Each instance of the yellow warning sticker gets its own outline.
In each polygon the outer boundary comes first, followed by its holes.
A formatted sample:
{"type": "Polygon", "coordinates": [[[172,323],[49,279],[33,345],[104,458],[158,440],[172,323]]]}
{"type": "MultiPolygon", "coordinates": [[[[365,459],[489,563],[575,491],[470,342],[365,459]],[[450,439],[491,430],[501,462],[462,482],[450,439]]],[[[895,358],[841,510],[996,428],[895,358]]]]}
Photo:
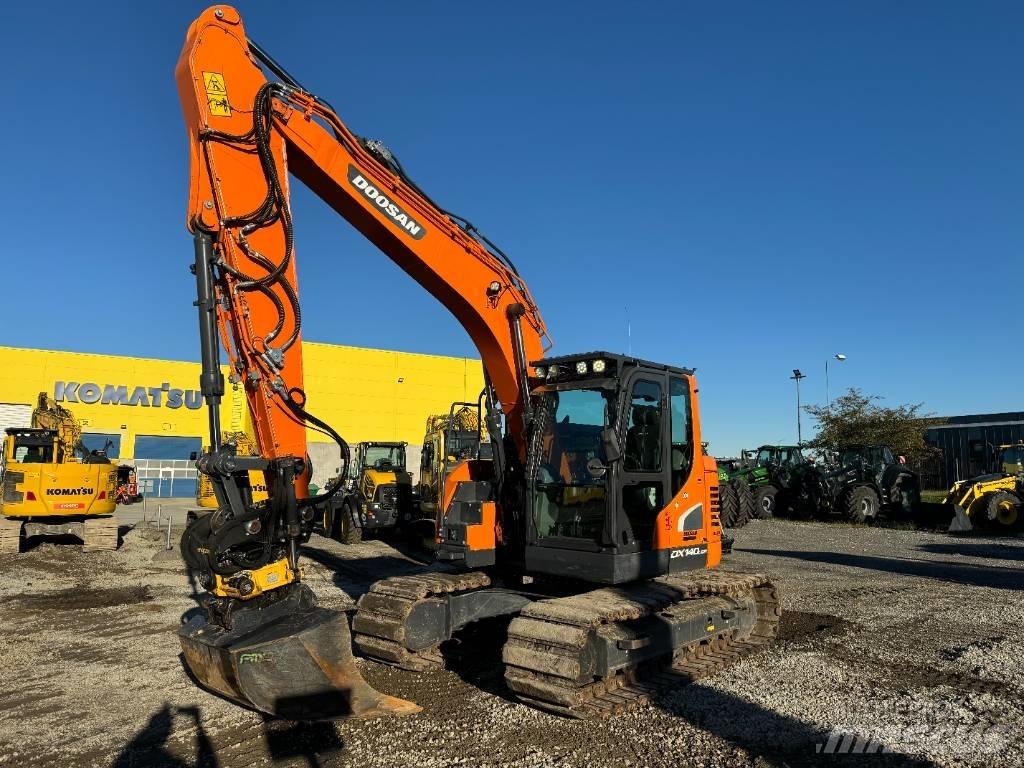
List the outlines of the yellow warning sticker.
{"type": "Polygon", "coordinates": [[[208,94],[208,102],[211,115],[218,116],[231,116],[231,111],[227,100],[224,95],[208,94]]]}
{"type": "Polygon", "coordinates": [[[226,94],[226,88],[224,84],[223,76],[219,73],[211,72],[203,72],[204,82],[207,93],[215,93],[226,94]]]}
{"type": "Polygon", "coordinates": [[[225,81],[222,74],[215,72],[204,72],[203,73],[204,84],[207,96],[210,113],[215,116],[231,116],[231,111],[228,100],[225,81]]]}

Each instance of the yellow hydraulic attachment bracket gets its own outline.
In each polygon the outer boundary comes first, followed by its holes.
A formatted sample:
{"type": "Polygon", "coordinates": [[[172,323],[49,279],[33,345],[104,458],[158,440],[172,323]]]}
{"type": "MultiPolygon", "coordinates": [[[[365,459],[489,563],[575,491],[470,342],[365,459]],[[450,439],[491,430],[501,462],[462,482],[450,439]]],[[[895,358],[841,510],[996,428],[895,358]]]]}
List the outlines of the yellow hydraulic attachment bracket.
{"type": "MultiPolygon", "coordinates": [[[[254,598],[265,592],[284,586],[297,580],[295,571],[290,568],[286,559],[283,558],[258,569],[242,571],[229,577],[214,575],[214,584],[211,592],[216,596],[246,600],[254,598]]],[[[297,578],[302,579],[303,571],[300,565],[297,578]]]]}

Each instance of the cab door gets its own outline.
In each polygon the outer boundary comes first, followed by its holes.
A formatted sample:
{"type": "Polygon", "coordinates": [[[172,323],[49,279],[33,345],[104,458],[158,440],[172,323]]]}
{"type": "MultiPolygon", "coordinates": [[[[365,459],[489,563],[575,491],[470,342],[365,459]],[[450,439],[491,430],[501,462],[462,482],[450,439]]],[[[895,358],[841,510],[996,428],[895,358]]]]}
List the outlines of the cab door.
{"type": "Polygon", "coordinates": [[[615,530],[616,548],[621,552],[646,552],[654,549],[654,538],[657,516],[671,497],[671,472],[667,376],[662,372],[640,369],[631,376],[623,390],[624,401],[620,415],[620,434],[624,435],[622,460],[619,464],[617,488],[613,491],[619,497],[615,530]]]}

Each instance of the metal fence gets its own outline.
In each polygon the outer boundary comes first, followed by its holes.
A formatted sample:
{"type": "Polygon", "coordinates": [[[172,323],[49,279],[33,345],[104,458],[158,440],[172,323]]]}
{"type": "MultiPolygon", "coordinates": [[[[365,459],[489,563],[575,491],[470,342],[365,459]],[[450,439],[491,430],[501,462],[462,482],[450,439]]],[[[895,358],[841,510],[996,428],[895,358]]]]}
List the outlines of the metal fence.
{"type": "Polygon", "coordinates": [[[941,449],[941,455],[931,467],[926,463],[920,471],[922,475],[922,485],[926,488],[947,489],[955,480],[973,477],[991,471],[999,446],[1016,444],[1024,440],[1024,412],[1005,413],[951,417],[942,424],[928,427],[925,432],[926,443],[941,449]]]}

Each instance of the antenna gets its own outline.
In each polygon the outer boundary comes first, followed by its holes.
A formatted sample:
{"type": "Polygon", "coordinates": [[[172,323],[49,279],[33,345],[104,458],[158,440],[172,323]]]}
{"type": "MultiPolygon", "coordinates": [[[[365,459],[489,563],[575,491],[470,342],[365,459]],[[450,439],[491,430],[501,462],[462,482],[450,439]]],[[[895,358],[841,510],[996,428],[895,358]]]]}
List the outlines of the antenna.
{"type": "Polygon", "coordinates": [[[627,344],[627,356],[631,356],[631,323],[629,317],[628,304],[624,308],[626,316],[627,344]]]}

